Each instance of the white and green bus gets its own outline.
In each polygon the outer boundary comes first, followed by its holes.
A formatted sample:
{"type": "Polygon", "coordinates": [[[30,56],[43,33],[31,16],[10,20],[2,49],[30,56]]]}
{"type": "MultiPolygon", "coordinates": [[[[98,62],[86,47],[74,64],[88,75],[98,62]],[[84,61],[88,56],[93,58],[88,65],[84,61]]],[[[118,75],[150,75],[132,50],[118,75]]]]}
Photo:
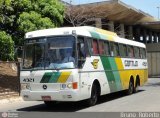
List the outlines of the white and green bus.
{"type": "Polygon", "coordinates": [[[81,27],[71,27],[57,28],[34,31],[25,34],[25,38],[23,62],[20,74],[21,90],[21,95],[25,101],[44,101],[48,105],[55,103],[58,101],[77,101],[86,100],[87,105],[95,105],[99,96],[119,91],[126,90],[130,94],[137,91],[139,86],[142,86],[146,82],[148,77],[146,53],[146,48],[144,44],[130,40],[125,39],[120,37],[115,33],[97,28],[88,26],[83,26],[81,27]]]}

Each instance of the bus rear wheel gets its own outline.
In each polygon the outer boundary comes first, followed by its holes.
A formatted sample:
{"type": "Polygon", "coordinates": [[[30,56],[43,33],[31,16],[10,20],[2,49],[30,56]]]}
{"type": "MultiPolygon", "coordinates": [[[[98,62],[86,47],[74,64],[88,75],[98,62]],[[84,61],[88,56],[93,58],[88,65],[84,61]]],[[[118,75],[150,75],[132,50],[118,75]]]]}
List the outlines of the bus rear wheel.
{"type": "Polygon", "coordinates": [[[98,89],[96,84],[93,84],[91,93],[91,97],[87,100],[87,105],[89,106],[93,106],[97,103],[98,97],[98,89]]]}
{"type": "Polygon", "coordinates": [[[129,86],[129,87],[127,91],[127,94],[130,95],[134,92],[134,82],[131,80],[130,79],[129,86]]]}
{"type": "Polygon", "coordinates": [[[134,88],[134,93],[137,93],[139,90],[139,86],[140,86],[139,82],[136,82],[136,86],[134,88]]]}

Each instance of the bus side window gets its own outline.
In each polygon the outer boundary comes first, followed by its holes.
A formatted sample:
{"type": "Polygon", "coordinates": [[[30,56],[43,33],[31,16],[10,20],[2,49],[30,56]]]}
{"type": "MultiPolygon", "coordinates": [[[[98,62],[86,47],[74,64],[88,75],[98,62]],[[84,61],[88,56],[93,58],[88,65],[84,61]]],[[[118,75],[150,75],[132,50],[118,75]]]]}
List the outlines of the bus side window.
{"type": "Polygon", "coordinates": [[[127,58],[128,54],[127,47],[128,46],[124,45],[125,55],[127,58]]]}
{"type": "Polygon", "coordinates": [[[144,54],[144,58],[146,58],[147,54],[146,56],[146,49],[143,49],[144,54]]]}
{"type": "Polygon", "coordinates": [[[138,47],[134,47],[135,56],[136,58],[140,58],[140,49],[138,47]]]}
{"type": "Polygon", "coordinates": [[[110,52],[111,56],[114,56],[114,43],[110,43],[110,52]]]}
{"type": "Polygon", "coordinates": [[[143,58],[143,50],[144,49],[140,48],[140,58],[143,58]]]}
{"type": "Polygon", "coordinates": [[[104,43],[104,47],[105,55],[108,55],[106,56],[110,55],[110,53],[109,42],[105,41],[104,43]]]}
{"type": "Polygon", "coordinates": [[[120,44],[119,43],[120,56],[122,57],[126,57],[127,55],[127,49],[126,45],[120,44]]]}
{"type": "Polygon", "coordinates": [[[93,53],[94,55],[98,55],[99,54],[98,45],[98,40],[93,39],[93,53]]]}
{"type": "Polygon", "coordinates": [[[103,41],[99,41],[99,53],[100,55],[104,55],[104,45],[103,41]]]}
{"type": "Polygon", "coordinates": [[[144,48],[140,48],[140,57],[144,59],[145,57],[146,59],[146,50],[144,48]]]}
{"type": "Polygon", "coordinates": [[[128,46],[128,56],[131,58],[135,57],[134,56],[134,51],[133,46],[128,46]]]}
{"type": "Polygon", "coordinates": [[[120,55],[119,52],[119,48],[118,43],[114,43],[114,50],[115,56],[119,56],[120,55]]]}
{"type": "Polygon", "coordinates": [[[85,46],[86,52],[86,56],[90,56],[93,55],[93,51],[92,38],[86,37],[85,38],[85,46]]]}
{"type": "Polygon", "coordinates": [[[119,50],[118,43],[111,43],[110,47],[111,45],[111,56],[119,56],[119,50]]]}

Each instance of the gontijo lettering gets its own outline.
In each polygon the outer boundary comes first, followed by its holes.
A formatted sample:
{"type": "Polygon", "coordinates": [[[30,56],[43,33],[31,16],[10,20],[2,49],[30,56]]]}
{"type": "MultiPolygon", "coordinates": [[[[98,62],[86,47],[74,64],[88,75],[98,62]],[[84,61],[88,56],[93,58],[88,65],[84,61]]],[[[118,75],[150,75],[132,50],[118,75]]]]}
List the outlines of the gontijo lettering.
{"type": "Polygon", "coordinates": [[[138,66],[138,61],[129,60],[125,60],[124,62],[126,67],[130,67],[130,66],[134,67],[138,66]]]}

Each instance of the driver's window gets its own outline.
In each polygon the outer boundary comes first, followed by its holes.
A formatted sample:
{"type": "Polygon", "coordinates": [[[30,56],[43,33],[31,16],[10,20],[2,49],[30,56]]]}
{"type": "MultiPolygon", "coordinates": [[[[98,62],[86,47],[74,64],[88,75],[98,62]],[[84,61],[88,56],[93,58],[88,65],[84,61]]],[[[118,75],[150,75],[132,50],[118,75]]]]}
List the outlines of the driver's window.
{"type": "Polygon", "coordinates": [[[35,65],[33,66],[38,67],[44,67],[44,60],[45,58],[44,53],[45,55],[44,50],[44,44],[35,44],[35,47],[33,48],[35,48],[33,52],[33,53],[35,57],[35,65]]]}
{"type": "Polygon", "coordinates": [[[86,42],[84,37],[78,37],[78,45],[77,43],[78,51],[78,67],[81,68],[82,68],[84,63],[86,59],[86,56],[88,56],[89,51],[87,51],[88,48],[86,47],[88,47],[86,43],[88,42],[86,42]]]}

